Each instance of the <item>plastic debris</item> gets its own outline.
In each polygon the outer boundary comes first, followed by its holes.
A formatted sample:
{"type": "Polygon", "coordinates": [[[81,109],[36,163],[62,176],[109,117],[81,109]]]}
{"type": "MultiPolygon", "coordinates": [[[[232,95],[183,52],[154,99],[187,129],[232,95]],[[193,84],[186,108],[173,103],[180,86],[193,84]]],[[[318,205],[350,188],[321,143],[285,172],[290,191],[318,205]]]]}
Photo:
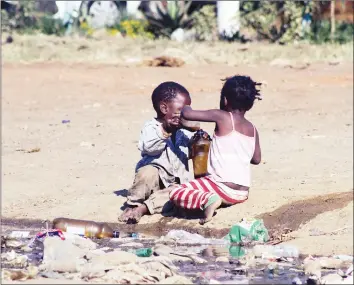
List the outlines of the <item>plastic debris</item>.
{"type": "Polygon", "coordinates": [[[152,255],[153,251],[151,248],[140,248],[142,249],[137,249],[135,250],[135,254],[140,257],[150,257],[152,255]]]}
{"type": "Polygon", "coordinates": [[[349,255],[334,255],[333,258],[339,259],[343,261],[354,261],[354,257],[349,255]]]}
{"type": "Polygon", "coordinates": [[[298,258],[299,256],[299,251],[295,246],[287,245],[278,245],[274,246],[270,245],[255,245],[253,248],[253,253],[256,257],[260,257],[264,259],[278,259],[283,257],[286,258],[298,258]]]}
{"type": "Polygon", "coordinates": [[[170,239],[182,244],[191,244],[195,243],[202,244],[210,244],[210,240],[198,234],[193,234],[183,230],[172,230],[171,229],[165,237],[165,238],[170,239]]]}
{"type": "Polygon", "coordinates": [[[228,235],[223,238],[233,243],[245,243],[253,241],[266,242],[269,240],[268,230],[266,228],[263,223],[263,220],[253,219],[250,220],[243,218],[240,223],[233,226],[230,230],[228,235]]]}
{"type": "Polygon", "coordinates": [[[137,239],[139,238],[139,233],[132,233],[131,236],[132,238],[137,239]]]}
{"type": "Polygon", "coordinates": [[[48,229],[48,230],[37,233],[35,237],[30,241],[29,246],[30,247],[32,247],[36,241],[44,242],[45,238],[49,236],[52,237],[56,236],[63,240],[65,240],[65,237],[62,231],[57,229],[48,229]]]}
{"type": "Polygon", "coordinates": [[[12,231],[9,235],[8,237],[11,238],[25,238],[29,237],[30,233],[29,231],[12,231]]]}

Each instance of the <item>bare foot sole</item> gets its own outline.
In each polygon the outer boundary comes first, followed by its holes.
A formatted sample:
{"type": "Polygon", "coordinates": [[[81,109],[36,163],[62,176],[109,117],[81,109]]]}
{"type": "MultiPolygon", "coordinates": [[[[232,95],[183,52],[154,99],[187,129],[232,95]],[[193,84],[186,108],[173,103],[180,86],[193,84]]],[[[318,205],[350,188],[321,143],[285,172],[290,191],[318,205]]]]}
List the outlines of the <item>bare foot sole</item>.
{"type": "Polygon", "coordinates": [[[135,208],[130,211],[127,221],[128,224],[135,224],[139,222],[142,216],[143,216],[148,213],[148,211],[147,207],[143,204],[135,208]]]}
{"type": "Polygon", "coordinates": [[[202,225],[203,225],[211,220],[216,209],[219,208],[222,202],[221,199],[218,200],[208,206],[204,211],[204,218],[200,219],[199,223],[202,225]]]}
{"type": "Polygon", "coordinates": [[[118,218],[119,221],[122,222],[127,222],[131,211],[132,211],[132,208],[126,208],[118,218]]]}

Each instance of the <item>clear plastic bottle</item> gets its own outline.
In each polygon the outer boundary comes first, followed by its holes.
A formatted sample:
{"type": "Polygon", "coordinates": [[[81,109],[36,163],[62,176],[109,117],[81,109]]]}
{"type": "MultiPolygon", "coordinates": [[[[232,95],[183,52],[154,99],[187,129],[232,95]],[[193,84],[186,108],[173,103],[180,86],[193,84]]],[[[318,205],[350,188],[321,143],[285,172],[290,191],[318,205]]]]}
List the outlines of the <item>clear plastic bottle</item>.
{"type": "Polygon", "coordinates": [[[270,245],[255,245],[253,248],[253,252],[256,257],[274,257],[279,258],[283,257],[288,258],[298,258],[299,256],[299,251],[296,246],[288,245],[274,245],[276,246],[270,245]]]}
{"type": "Polygon", "coordinates": [[[209,150],[211,142],[211,139],[209,135],[201,129],[196,132],[196,133],[193,138],[194,142],[192,145],[191,156],[193,162],[194,176],[196,179],[207,175],[207,166],[209,150]]]}
{"type": "Polygon", "coordinates": [[[114,230],[106,223],[100,223],[92,221],[72,219],[66,218],[56,218],[53,222],[53,229],[59,229],[65,232],[79,235],[84,236],[90,238],[119,238],[119,232],[114,230]]]}

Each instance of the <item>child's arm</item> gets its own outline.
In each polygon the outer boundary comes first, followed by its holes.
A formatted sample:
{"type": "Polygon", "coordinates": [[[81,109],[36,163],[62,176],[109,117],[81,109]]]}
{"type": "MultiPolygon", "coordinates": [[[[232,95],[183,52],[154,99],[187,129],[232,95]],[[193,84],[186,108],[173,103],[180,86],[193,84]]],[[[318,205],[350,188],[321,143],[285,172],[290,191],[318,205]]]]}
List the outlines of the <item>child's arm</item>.
{"type": "Polygon", "coordinates": [[[139,143],[139,147],[138,147],[141,152],[146,155],[155,156],[161,154],[166,147],[166,142],[170,135],[164,131],[162,125],[149,125],[144,127],[144,128],[141,132],[139,143]]]}
{"type": "Polygon", "coordinates": [[[201,111],[193,110],[190,106],[186,106],[182,109],[181,114],[182,118],[190,121],[211,122],[219,123],[222,122],[224,116],[224,112],[218,109],[216,109],[201,111]]]}
{"type": "Polygon", "coordinates": [[[255,136],[256,134],[255,149],[254,154],[251,160],[251,164],[257,165],[260,164],[261,160],[261,151],[259,139],[259,135],[257,130],[256,129],[256,133],[255,136]]]}

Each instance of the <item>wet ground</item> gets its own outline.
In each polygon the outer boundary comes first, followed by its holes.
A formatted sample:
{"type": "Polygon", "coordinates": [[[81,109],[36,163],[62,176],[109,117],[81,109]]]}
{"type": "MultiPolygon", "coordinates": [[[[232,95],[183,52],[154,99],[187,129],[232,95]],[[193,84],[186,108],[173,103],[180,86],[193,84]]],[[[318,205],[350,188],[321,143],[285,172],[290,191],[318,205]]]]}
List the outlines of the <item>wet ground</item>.
{"type": "MultiPolygon", "coordinates": [[[[293,278],[297,276],[305,281],[305,277],[301,270],[296,269],[300,263],[298,260],[291,263],[277,263],[273,268],[266,265],[258,265],[257,268],[248,268],[244,266],[239,262],[238,257],[234,257],[230,252],[239,252],[244,250],[235,246],[228,248],[220,246],[204,246],[195,244],[188,246],[188,251],[197,253],[199,257],[203,258],[208,262],[204,264],[198,264],[191,261],[174,261],[175,265],[179,268],[179,274],[189,277],[195,284],[208,284],[210,279],[216,280],[224,284],[279,284],[290,283],[293,278]],[[227,262],[216,262],[216,258],[221,256],[227,257],[230,260],[227,262]],[[214,255],[216,251],[218,256],[214,255]]],[[[27,255],[29,259],[29,264],[39,266],[43,256],[43,249],[38,243],[30,254],[18,249],[14,252],[27,255]]],[[[108,253],[107,247],[113,249],[118,248],[125,250],[134,250],[137,248],[121,246],[123,244],[95,240],[100,243],[100,248],[104,248],[108,253]]],[[[152,247],[155,243],[146,240],[134,239],[134,242],[141,243],[146,247],[152,247]]],[[[20,269],[21,267],[11,265],[2,261],[2,268],[20,269]]],[[[186,252],[186,246],[175,246],[176,252],[186,252]]],[[[2,249],[3,253],[12,249],[2,249]]],[[[28,240],[21,240],[24,242],[28,242],[28,240]]]]}
{"type": "MultiPolygon", "coordinates": [[[[224,284],[290,284],[296,276],[305,283],[306,278],[301,268],[302,258],[270,260],[260,258],[255,260],[252,266],[245,266],[245,261],[249,255],[252,255],[252,248],[232,245],[178,244],[172,245],[178,257],[178,253],[195,253],[199,257],[207,261],[207,263],[200,264],[192,261],[178,260],[174,260],[175,265],[179,268],[179,273],[189,278],[196,284],[209,284],[211,279],[216,280],[224,284]]],[[[134,250],[140,247],[149,248],[153,247],[156,241],[161,237],[161,233],[153,236],[148,233],[140,231],[137,238],[130,237],[132,233],[127,225],[125,231],[121,231],[121,238],[113,239],[93,240],[98,244],[100,248],[108,252],[118,248],[124,250],[134,250]],[[126,246],[127,242],[131,243],[140,244],[140,246],[126,246]]],[[[13,230],[30,231],[30,237],[23,239],[16,239],[23,245],[28,244],[33,236],[40,230],[46,229],[41,221],[26,221],[4,220],[2,225],[3,229],[3,236],[10,234],[13,230]]],[[[33,245],[33,251],[26,252],[18,246],[15,248],[6,248],[2,242],[2,252],[8,252],[13,250],[17,253],[26,255],[29,259],[29,263],[36,266],[40,265],[43,255],[43,244],[38,241],[33,245]]],[[[9,263],[2,261],[2,268],[21,268],[21,266],[14,266],[9,263]]],[[[219,237],[222,233],[218,232],[219,237]]]]}

